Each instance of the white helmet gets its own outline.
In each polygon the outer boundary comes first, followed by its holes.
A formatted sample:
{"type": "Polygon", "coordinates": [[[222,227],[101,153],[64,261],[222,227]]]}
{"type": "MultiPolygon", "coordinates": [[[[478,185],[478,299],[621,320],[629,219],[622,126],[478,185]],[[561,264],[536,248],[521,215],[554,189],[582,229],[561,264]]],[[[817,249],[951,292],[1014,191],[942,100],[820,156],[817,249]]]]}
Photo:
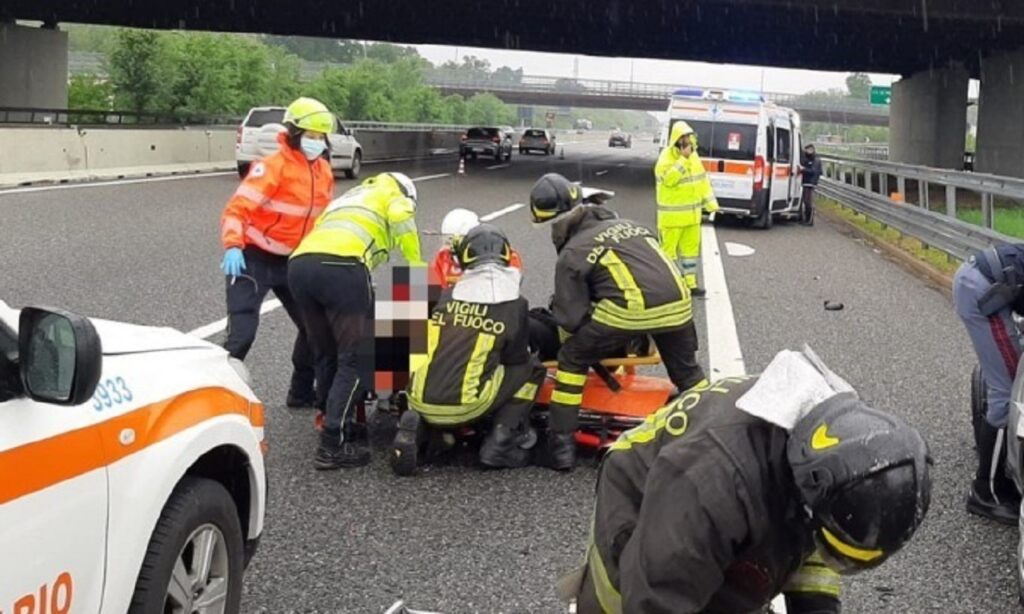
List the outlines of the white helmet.
{"type": "Polygon", "coordinates": [[[447,213],[442,222],[441,231],[441,235],[454,236],[465,236],[469,231],[480,223],[478,215],[472,211],[462,208],[456,208],[447,213]]]}
{"type": "Polygon", "coordinates": [[[411,199],[415,202],[417,201],[417,190],[414,182],[406,174],[395,172],[388,173],[399,185],[401,190],[405,196],[411,199]]]}

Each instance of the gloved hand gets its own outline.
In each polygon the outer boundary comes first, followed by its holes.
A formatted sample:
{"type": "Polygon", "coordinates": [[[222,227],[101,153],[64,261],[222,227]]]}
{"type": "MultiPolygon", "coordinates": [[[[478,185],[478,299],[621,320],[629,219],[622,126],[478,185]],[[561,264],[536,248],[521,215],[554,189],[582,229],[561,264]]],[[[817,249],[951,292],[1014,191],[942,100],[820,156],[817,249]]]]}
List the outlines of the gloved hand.
{"type": "Polygon", "coordinates": [[[719,206],[717,202],[714,202],[711,206],[705,207],[704,211],[709,214],[713,214],[719,210],[719,206]]]}
{"type": "Polygon", "coordinates": [[[237,277],[246,267],[244,256],[242,250],[236,247],[233,247],[226,250],[221,264],[221,268],[224,274],[237,277]]]}

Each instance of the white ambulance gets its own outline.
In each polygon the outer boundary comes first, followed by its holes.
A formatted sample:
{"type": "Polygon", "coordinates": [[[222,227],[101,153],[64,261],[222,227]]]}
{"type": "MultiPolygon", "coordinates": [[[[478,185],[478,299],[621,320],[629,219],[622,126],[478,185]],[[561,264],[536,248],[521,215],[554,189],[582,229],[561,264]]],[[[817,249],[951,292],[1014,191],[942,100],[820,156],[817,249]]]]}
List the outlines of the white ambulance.
{"type": "Polygon", "coordinates": [[[673,93],[668,108],[668,120],[662,132],[661,143],[664,147],[673,124],[685,120],[698,136],[698,153],[704,164],[720,207],[719,215],[733,215],[752,219],[759,228],[771,228],[773,216],[797,217],[801,201],[800,156],[802,149],[799,114],[793,110],[764,101],[759,94],[724,90],[696,89],[679,89],[673,93]]]}
{"type": "Polygon", "coordinates": [[[264,409],[250,388],[245,367],[218,347],[176,331],[86,318],[60,310],[33,308],[14,310],[0,300],[0,614],[203,612],[239,612],[243,572],[262,534],[266,504],[264,409]]]}

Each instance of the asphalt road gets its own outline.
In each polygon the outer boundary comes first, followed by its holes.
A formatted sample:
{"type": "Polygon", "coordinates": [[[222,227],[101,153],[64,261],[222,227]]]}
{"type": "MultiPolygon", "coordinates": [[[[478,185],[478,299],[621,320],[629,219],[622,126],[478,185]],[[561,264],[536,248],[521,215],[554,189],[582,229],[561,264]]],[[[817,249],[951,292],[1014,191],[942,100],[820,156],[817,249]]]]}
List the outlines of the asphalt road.
{"type": "MultiPolygon", "coordinates": [[[[557,612],[552,581],[581,560],[593,501],[594,467],[585,465],[568,476],[537,468],[483,473],[467,462],[432,468],[411,480],[393,476],[379,447],[369,468],[323,474],[310,467],[316,440],[309,412],[284,408],[293,327],[280,309],[265,316],[248,362],[259,394],[269,407],[271,501],[261,548],[246,576],[244,612],[379,612],[401,597],[412,607],[448,612],[557,612]]],[[[810,344],[829,365],[876,405],[903,415],[923,431],[936,459],[934,493],[928,518],[912,544],[880,569],[851,579],[845,585],[844,612],[1008,612],[1016,609],[1014,572],[1017,532],[966,515],[962,498],[974,464],[968,416],[969,376],[973,358],[969,342],[945,297],[874,250],[820,219],[813,229],[780,222],[768,232],[720,222],[717,232],[743,356],[748,372],[761,371],[778,350],[810,344]],[[752,247],[753,255],[728,256],[727,241],[752,247]],[[844,303],[843,311],[824,311],[825,299],[844,303]]],[[[225,316],[217,227],[221,208],[238,183],[236,176],[220,176],[0,195],[0,297],[14,306],[45,302],[89,315],[191,330],[225,316]]],[[[632,150],[609,150],[604,142],[565,144],[565,159],[516,155],[508,168],[481,161],[467,164],[467,174],[420,181],[419,228],[436,231],[446,210],[460,205],[484,214],[526,201],[532,182],[549,169],[618,192],[612,206],[627,216],[653,225],[653,145],[637,142],[632,150]]],[[[546,230],[533,229],[521,208],[496,219],[525,258],[525,292],[532,302],[544,304],[551,292],[554,251],[546,230]]],[[[418,177],[456,172],[451,159],[390,167],[418,177]]],[[[704,312],[697,301],[702,363],[707,364],[704,312]]],[[[438,237],[424,234],[425,254],[438,248],[438,237]]]]}

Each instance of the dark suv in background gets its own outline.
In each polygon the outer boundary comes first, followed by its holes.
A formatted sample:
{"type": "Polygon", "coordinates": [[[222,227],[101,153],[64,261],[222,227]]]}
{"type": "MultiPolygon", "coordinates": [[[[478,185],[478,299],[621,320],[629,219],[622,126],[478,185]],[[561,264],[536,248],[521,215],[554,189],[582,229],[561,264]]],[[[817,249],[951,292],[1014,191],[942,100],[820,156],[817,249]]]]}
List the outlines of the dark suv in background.
{"type": "Polygon", "coordinates": [[[505,160],[511,160],[513,147],[513,140],[509,134],[497,127],[472,127],[463,135],[460,150],[460,156],[475,159],[479,156],[491,157],[498,161],[505,160]]]}

